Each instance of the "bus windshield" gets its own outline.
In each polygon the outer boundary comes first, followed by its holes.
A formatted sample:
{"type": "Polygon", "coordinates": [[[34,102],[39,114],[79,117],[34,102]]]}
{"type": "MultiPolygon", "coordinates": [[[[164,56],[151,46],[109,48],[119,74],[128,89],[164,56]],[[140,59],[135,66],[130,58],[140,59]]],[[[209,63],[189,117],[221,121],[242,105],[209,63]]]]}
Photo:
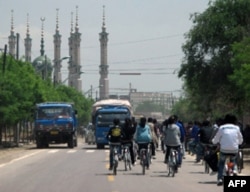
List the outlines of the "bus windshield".
{"type": "Polygon", "coordinates": [[[125,118],[130,117],[129,114],[130,113],[99,113],[97,116],[97,126],[100,127],[105,127],[109,126],[108,127],[113,125],[113,121],[115,117],[116,118],[120,119],[120,124],[123,124],[125,120],[125,118]]]}

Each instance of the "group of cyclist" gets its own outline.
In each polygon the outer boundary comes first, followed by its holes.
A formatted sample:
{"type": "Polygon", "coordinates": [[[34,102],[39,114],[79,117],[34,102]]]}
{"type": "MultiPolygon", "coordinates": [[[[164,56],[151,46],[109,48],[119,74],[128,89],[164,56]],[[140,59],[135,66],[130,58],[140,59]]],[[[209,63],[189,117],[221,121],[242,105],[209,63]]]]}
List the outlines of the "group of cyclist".
{"type": "MultiPolygon", "coordinates": [[[[132,164],[134,165],[136,161],[135,155],[143,148],[147,148],[148,144],[150,143],[153,159],[155,155],[155,150],[158,146],[159,137],[161,137],[161,146],[165,156],[164,163],[168,163],[168,159],[170,150],[172,148],[178,151],[178,165],[175,170],[182,165],[182,161],[185,157],[185,149],[196,155],[195,163],[199,163],[201,159],[204,159],[204,153],[208,146],[212,146],[212,150],[219,152],[217,176],[217,185],[222,185],[223,179],[223,171],[225,162],[227,155],[230,155],[232,163],[233,161],[234,163],[240,146],[243,142],[242,130],[238,124],[236,116],[229,114],[222,118],[218,118],[212,126],[210,120],[204,120],[201,124],[199,121],[189,122],[185,128],[182,122],[178,120],[178,116],[172,115],[159,126],[156,120],[151,118],[141,117],[138,123],[133,119],[126,118],[124,124],[120,125],[120,119],[114,119],[114,126],[108,131],[107,137],[111,144],[110,147],[110,169],[112,169],[112,143],[117,142],[122,144],[126,143],[130,143],[130,151],[132,164]],[[135,145],[139,147],[135,151],[135,145]]],[[[235,162],[234,167],[235,175],[237,172],[237,166],[235,162]]],[[[149,169],[149,164],[147,166],[149,169]]]]}
{"type": "MultiPolygon", "coordinates": [[[[214,158],[218,158],[216,162],[218,161],[215,166],[216,170],[211,169],[214,171],[210,174],[212,175],[217,173],[217,185],[219,186],[223,184],[223,174],[226,158],[229,157],[234,166],[233,169],[235,175],[237,175],[237,165],[236,160],[239,149],[243,142],[243,137],[241,124],[237,120],[236,116],[231,114],[226,114],[224,118],[218,118],[213,126],[210,121],[204,120],[201,124],[197,121],[194,122],[193,126],[189,127],[189,133],[190,137],[187,146],[190,152],[196,155],[195,163],[201,162],[199,161],[205,158],[206,161],[212,161],[212,159],[206,159],[205,155],[205,151],[209,149],[215,153],[214,158]]],[[[212,162],[208,162],[209,165],[212,162]]]]}
{"type": "MultiPolygon", "coordinates": [[[[122,145],[129,143],[130,147],[131,161],[133,166],[135,164],[136,160],[135,156],[144,148],[148,148],[149,143],[151,148],[151,153],[152,159],[155,159],[156,151],[157,146],[158,147],[159,143],[158,143],[160,136],[164,139],[164,150],[166,147],[166,154],[164,163],[167,163],[170,148],[174,148],[178,150],[179,157],[178,166],[181,166],[183,155],[182,145],[184,145],[184,140],[185,130],[183,124],[179,121],[177,116],[173,115],[168,118],[164,123],[162,130],[156,120],[152,118],[141,117],[138,123],[134,119],[126,118],[125,123],[121,125],[119,119],[115,118],[113,121],[114,125],[110,129],[107,135],[107,139],[109,140],[110,144],[110,163],[109,170],[112,170],[113,166],[113,158],[112,153],[113,149],[113,145],[119,143],[122,145]]],[[[150,163],[147,164],[147,169],[149,169],[150,163]]]]}

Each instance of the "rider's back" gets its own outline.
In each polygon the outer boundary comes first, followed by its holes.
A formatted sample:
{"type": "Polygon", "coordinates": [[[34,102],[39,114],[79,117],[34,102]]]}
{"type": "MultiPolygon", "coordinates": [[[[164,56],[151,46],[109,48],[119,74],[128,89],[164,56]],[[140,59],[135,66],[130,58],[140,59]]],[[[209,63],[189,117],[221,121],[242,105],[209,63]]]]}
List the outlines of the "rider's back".
{"type": "Polygon", "coordinates": [[[145,125],[145,127],[140,127],[138,124],[136,131],[135,138],[136,142],[141,143],[146,143],[151,142],[151,140],[150,129],[148,125],[145,125]]]}

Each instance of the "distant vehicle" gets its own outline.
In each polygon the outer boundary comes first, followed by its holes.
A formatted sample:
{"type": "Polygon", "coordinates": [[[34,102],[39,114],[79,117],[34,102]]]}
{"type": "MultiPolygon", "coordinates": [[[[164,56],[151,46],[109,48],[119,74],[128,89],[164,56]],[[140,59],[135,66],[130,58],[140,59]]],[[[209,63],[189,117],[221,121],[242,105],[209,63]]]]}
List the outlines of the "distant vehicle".
{"type": "Polygon", "coordinates": [[[113,124],[113,119],[115,118],[119,118],[121,123],[124,123],[125,118],[127,117],[131,118],[132,116],[132,108],[130,103],[128,100],[112,99],[107,99],[105,100],[100,100],[93,104],[92,109],[92,122],[94,127],[95,133],[95,140],[97,148],[100,149],[106,147],[104,146],[109,144],[107,138],[106,140],[106,136],[110,128],[113,124]]]}
{"type": "Polygon", "coordinates": [[[34,131],[37,148],[47,147],[51,144],[67,143],[69,148],[74,148],[77,144],[77,120],[76,115],[78,111],[74,110],[73,104],[69,103],[61,102],[46,102],[42,103],[36,104],[35,117],[35,126],[34,131]]]}
{"type": "Polygon", "coordinates": [[[90,122],[85,130],[85,143],[88,143],[89,145],[91,144],[95,144],[95,134],[94,127],[92,123],[91,124],[90,122]]]}

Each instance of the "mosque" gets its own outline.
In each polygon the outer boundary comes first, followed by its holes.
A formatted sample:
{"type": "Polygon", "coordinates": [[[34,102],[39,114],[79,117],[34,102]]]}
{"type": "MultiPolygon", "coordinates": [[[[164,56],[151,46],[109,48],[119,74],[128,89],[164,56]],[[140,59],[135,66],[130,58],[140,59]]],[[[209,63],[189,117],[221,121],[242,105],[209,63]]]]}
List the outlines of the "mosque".
{"type": "MultiPolygon", "coordinates": [[[[53,35],[54,51],[54,55],[53,62],[46,56],[44,48],[44,26],[45,18],[41,17],[42,26],[41,31],[40,55],[33,60],[32,60],[31,56],[32,50],[32,39],[30,35],[29,15],[27,15],[27,27],[26,36],[24,40],[25,54],[25,61],[32,63],[37,73],[44,79],[51,77],[54,84],[58,84],[62,83],[62,75],[61,70],[62,66],[61,63],[63,59],[68,59],[68,86],[70,86],[81,92],[82,92],[82,81],[80,78],[82,65],[81,60],[81,34],[79,30],[78,19],[78,5],[76,8],[75,27],[73,21],[73,13],[71,13],[71,28],[70,35],[68,41],[69,58],[61,58],[61,35],[59,29],[59,25],[58,10],[57,8],[55,34],[53,35]]],[[[100,77],[99,82],[99,99],[104,99],[109,98],[109,85],[108,72],[107,55],[108,33],[106,32],[105,19],[105,8],[103,5],[103,13],[102,30],[99,34],[100,48],[101,58],[99,68],[100,77]]],[[[14,24],[13,9],[11,12],[11,27],[10,34],[8,40],[9,54],[16,58],[17,54],[18,54],[16,50],[19,36],[15,34],[14,28],[14,24]]]]}
{"type": "MultiPolygon", "coordinates": [[[[152,101],[157,104],[165,106],[167,111],[171,109],[173,105],[178,99],[171,93],[143,92],[139,92],[135,89],[132,89],[130,84],[129,94],[123,96],[126,98],[122,98],[122,96],[114,95],[109,95],[109,80],[108,76],[109,72],[109,66],[107,62],[108,34],[106,31],[105,20],[105,8],[103,5],[103,14],[101,32],[99,33],[100,49],[100,59],[99,72],[100,76],[99,81],[99,99],[115,98],[124,99],[129,99],[134,109],[141,103],[145,101],[152,101]]],[[[67,58],[61,58],[61,35],[59,29],[59,25],[58,10],[57,8],[56,21],[56,28],[54,36],[53,34],[54,42],[54,57],[52,61],[46,56],[44,48],[44,26],[45,18],[41,18],[42,26],[41,33],[40,56],[39,56],[33,60],[31,58],[31,54],[32,40],[29,31],[29,18],[27,15],[27,27],[26,36],[24,40],[25,52],[25,61],[32,63],[37,73],[41,75],[41,77],[45,79],[51,77],[54,83],[57,84],[64,83],[64,80],[62,83],[61,67],[62,69],[61,61],[67,58]]],[[[82,81],[80,78],[82,65],[80,52],[81,54],[81,34],[79,30],[78,19],[78,7],[76,7],[75,27],[73,24],[73,13],[71,13],[71,28],[70,35],[68,39],[69,60],[68,63],[68,85],[82,92],[82,81]]],[[[9,54],[16,58],[17,51],[16,50],[18,36],[15,35],[13,21],[13,12],[12,10],[11,23],[11,29],[9,39],[9,54]]]]}

